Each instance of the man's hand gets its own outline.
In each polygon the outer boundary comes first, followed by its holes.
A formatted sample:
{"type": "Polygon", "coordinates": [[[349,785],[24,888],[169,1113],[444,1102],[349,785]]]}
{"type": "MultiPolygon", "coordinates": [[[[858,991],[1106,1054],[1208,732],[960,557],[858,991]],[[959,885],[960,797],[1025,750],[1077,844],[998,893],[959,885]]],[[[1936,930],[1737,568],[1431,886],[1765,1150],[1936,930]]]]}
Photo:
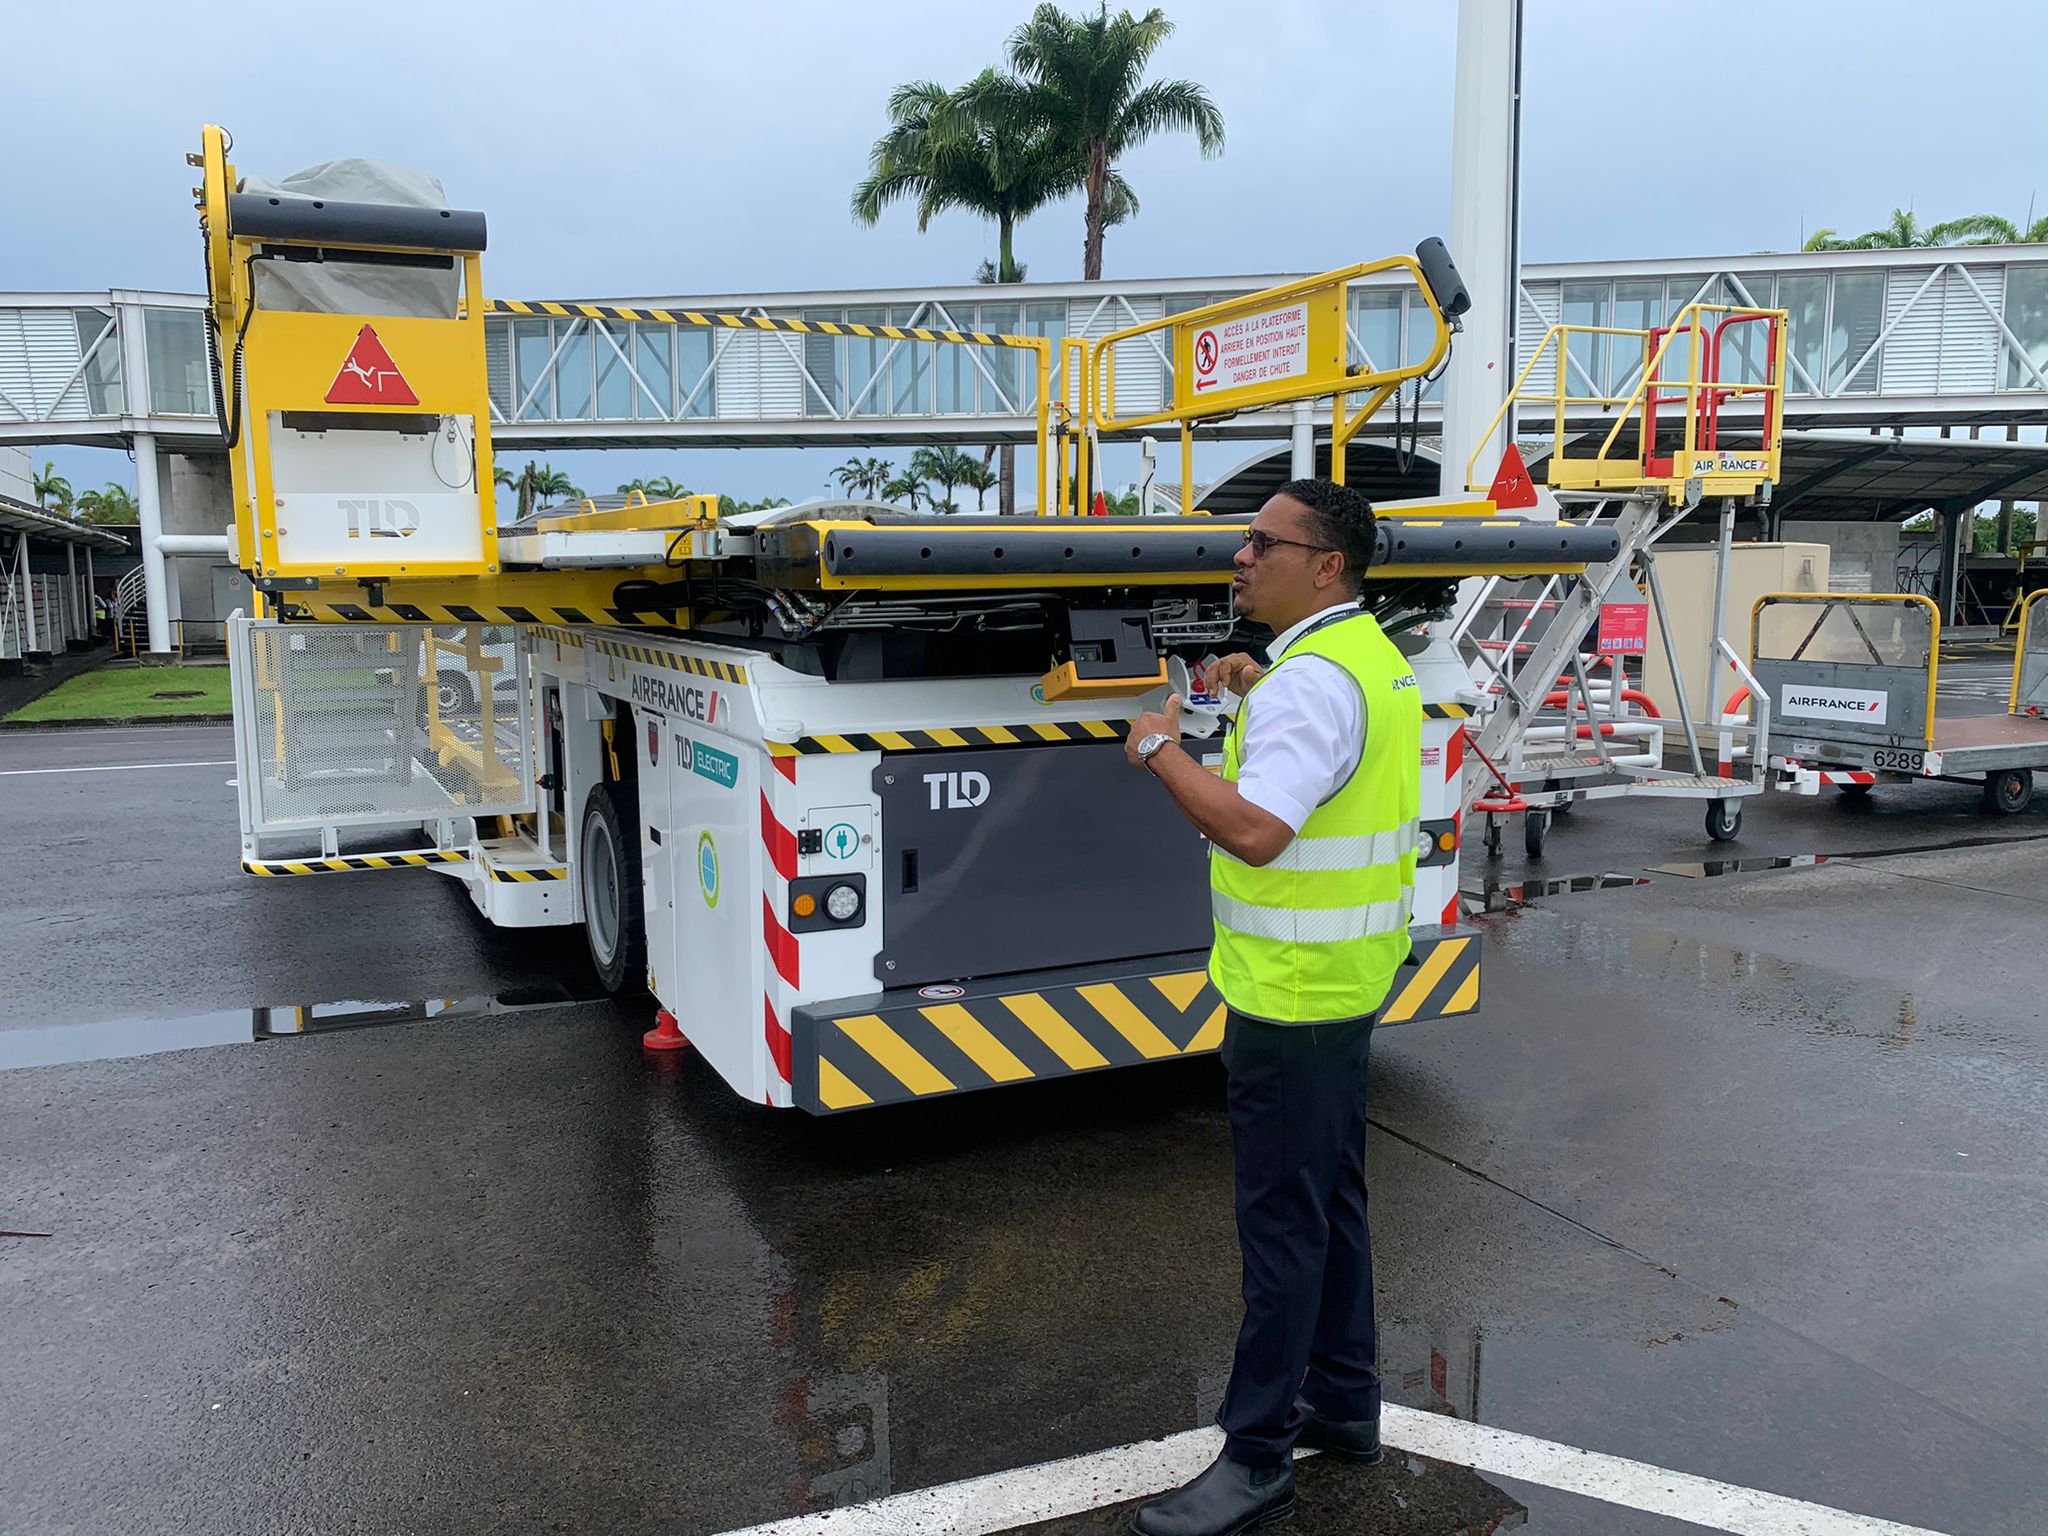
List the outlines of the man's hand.
{"type": "Polygon", "coordinates": [[[1145,768],[1150,766],[1137,752],[1138,744],[1153,735],[1166,735],[1171,741],[1178,742],[1181,734],[1182,697],[1177,691],[1167,698],[1164,713],[1154,712],[1143,713],[1134,720],[1125,743],[1126,757],[1132,765],[1145,768]]]}
{"type": "Polygon", "coordinates": [[[1240,652],[1219,659],[1206,673],[1206,680],[1212,693],[1219,695],[1227,691],[1242,698],[1253,684],[1264,674],[1266,668],[1248,654],[1240,652]]]}

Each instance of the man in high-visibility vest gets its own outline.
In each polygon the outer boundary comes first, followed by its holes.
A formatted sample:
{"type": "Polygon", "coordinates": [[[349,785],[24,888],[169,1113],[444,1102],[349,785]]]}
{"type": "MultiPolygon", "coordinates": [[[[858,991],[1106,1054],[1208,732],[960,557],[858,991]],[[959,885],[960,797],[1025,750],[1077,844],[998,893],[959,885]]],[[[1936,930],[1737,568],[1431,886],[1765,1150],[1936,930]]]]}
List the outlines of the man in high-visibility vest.
{"type": "Polygon", "coordinates": [[[1179,745],[1180,697],[1135,720],[1125,747],[1130,761],[1155,775],[1212,846],[1213,981],[1229,1008],[1222,1051],[1233,1140],[1245,1314],[1220,1419],[1227,1436],[1223,1455],[1193,1482],[1140,1508],[1133,1526],[1143,1536],[1229,1536],[1290,1514],[1296,1501],[1290,1451],[1298,1444],[1364,1463],[1379,1461],[1379,1404],[1364,1158],[1367,1062],[1371,1025],[1408,950],[1419,809],[1421,702],[1411,667],[1358,600],[1376,536],[1367,498],[1323,479],[1287,484],[1256,513],[1235,560],[1234,608],[1276,631],[1266,668],[1242,653],[1217,663],[1215,689],[1241,696],[1217,775],[1179,745]]]}

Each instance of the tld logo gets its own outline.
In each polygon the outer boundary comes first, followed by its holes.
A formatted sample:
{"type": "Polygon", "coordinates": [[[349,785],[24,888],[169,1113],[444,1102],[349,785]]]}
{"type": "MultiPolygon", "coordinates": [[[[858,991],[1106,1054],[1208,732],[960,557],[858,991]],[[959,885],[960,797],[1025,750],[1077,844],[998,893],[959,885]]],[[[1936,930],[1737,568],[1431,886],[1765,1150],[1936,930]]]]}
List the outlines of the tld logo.
{"type": "Polygon", "coordinates": [[[338,499],[338,506],[346,516],[346,538],[402,538],[411,536],[419,529],[420,517],[417,507],[409,501],[393,498],[338,499]]]}
{"type": "Polygon", "coordinates": [[[929,790],[929,806],[930,810],[975,808],[986,802],[990,789],[989,781],[983,773],[971,771],[929,773],[922,777],[929,790]]]}

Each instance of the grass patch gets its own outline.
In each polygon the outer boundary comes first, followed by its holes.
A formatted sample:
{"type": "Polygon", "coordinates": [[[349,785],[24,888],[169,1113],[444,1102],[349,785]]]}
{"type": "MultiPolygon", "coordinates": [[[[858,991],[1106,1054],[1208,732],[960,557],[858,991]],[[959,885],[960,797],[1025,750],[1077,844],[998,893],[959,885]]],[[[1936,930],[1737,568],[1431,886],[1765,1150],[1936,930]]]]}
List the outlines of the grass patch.
{"type": "Polygon", "coordinates": [[[34,722],[91,719],[142,720],[230,714],[229,669],[223,666],[104,667],[72,678],[7,716],[9,722],[34,722]],[[153,697],[160,694],[186,695],[179,697],[153,697]]]}

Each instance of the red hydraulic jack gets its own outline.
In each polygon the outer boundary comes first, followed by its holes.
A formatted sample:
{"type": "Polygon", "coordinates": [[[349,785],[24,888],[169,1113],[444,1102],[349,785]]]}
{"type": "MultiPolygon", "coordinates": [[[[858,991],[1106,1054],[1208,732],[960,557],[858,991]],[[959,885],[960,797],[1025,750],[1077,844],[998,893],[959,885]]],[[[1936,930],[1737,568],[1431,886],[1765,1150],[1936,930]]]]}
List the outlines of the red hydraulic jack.
{"type": "Polygon", "coordinates": [[[655,1028],[643,1034],[643,1045],[647,1050],[670,1051],[684,1049],[689,1045],[688,1039],[680,1030],[674,1015],[665,1008],[657,1011],[655,1028]]]}

